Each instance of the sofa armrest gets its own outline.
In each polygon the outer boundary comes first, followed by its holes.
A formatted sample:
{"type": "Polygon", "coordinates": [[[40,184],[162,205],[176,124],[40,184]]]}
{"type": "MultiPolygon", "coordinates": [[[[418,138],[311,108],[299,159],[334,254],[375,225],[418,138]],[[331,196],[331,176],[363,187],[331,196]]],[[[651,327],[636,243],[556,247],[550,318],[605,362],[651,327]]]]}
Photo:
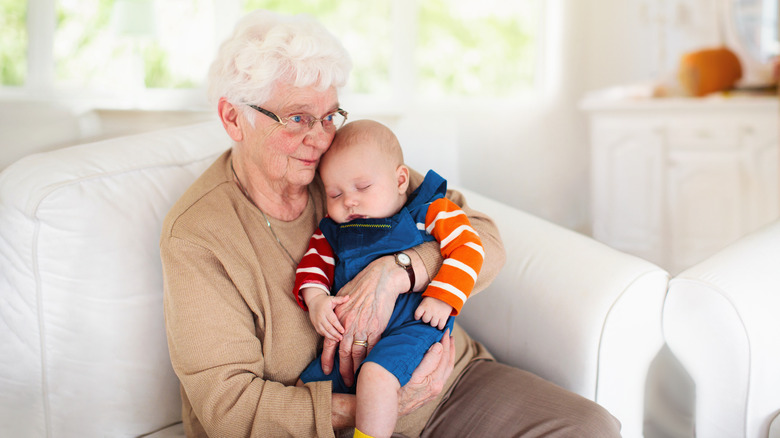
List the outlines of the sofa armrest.
{"type": "Polygon", "coordinates": [[[472,207],[490,215],[498,225],[507,253],[507,263],[491,287],[468,300],[458,320],[470,334],[485,345],[499,361],[530,371],[576,393],[600,403],[622,422],[624,436],[641,436],[644,386],[650,362],[663,344],[661,329],[661,311],[669,274],[653,264],[610,248],[590,238],[466,190],[459,189],[472,207]]]}
{"type": "Polygon", "coordinates": [[[780,409],[780,350],[777,339],[780,328],[780,220],[740,239],[707,259],[677,275],[671,282],[663,313],[663,329],[669,347],[694,380],[696,387],[696,431],[701,436],[738,437],[767,437],[771,421],[780,409]]]}

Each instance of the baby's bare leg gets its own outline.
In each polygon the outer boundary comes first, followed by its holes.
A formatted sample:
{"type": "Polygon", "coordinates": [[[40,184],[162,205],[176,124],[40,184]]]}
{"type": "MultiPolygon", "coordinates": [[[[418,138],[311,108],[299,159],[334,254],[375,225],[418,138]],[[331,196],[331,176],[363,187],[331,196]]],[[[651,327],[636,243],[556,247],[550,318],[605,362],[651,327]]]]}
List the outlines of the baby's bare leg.
{"type": "Polygon", "coordinates": [[[391,437],[397,421],[398,403],[398,392],[400,385],[396,377],[378,364],[373,362],[366,362],[362,366],[358,379],[356,395],[357,399],[356,416],[356,428],[362,432],[373,437],[391,437]]]}

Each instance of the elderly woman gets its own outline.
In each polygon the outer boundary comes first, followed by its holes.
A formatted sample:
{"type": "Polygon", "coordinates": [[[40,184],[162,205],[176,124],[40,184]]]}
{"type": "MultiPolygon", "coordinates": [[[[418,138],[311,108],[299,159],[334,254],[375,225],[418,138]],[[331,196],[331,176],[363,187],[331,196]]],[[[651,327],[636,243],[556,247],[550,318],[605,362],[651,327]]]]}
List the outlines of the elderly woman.
{"type": "MultiPolygon", "coordinates": [[[[296,388],[298,376],[317,354],[322,342],[291,294],[297,266],[317,225],[325,213],[325,193],[316,171],[319,160],[348,114],[339,105],[337,89],[345,84],[351,64],[340,42],[314,20],[257,11],[242,19],[232,36],[222,45],[210,71],[210,95],[233,146],[215,161],[172,208],[165,221],[160,243],[165,283],[165,314],[171,361],[180,380],[185,430],[190,437],[274,436],[329,437],[354,427],[355,399],[351,394],[331,394],[330,382],[313,382],[296,388]]],[[[619,436],[619,423],[599,406],[526,372],[496,363],[484,347],[458,327],[429,350],[410,382],[399,391],[399,421],[395,432],[401,436],[619,436]]],[[[335,310],[347,331],[338,349],[342,374],[350,384],[354,369],[385,328],[397,296],[411,290],[411,277],[391,254],[375,261],[338,293],[351,299],[335,310]]],[[[505,257],[498,232],[489,217],[467,208],[461,194],[450,192],[449,197],[463,208],[482,239],[487,256],[474,293],[485,288],[502,266],[505,257]]],[[[409,250],[417,290],[430,281],[443,261],[435,241],[409,250]]],[[[323,357],[334,357],[335,346],[325,345],[323,357]]],[[[422,182],[422,175],[414,173],[410,191],[422,182]]]]}

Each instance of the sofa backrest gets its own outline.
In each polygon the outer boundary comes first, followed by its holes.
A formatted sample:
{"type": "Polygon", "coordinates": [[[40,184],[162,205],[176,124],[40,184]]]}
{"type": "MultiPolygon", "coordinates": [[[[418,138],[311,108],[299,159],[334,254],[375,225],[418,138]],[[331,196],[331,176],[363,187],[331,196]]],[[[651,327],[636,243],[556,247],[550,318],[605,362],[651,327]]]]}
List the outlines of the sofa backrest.
{"type": "Polygon", "coordinates": [[[170,366],[162,309],[162,277],[159,259],[159,238],[162,220],[171,206],[202,171],[230,146],[230,140],[218,122],[210,122],[99,142],[27,156],[0,172],[0,405],[0,430],[4,436],[34,437],[83,436],[136,436],[149,433],[181,420],[178,381],[170,366]]]}

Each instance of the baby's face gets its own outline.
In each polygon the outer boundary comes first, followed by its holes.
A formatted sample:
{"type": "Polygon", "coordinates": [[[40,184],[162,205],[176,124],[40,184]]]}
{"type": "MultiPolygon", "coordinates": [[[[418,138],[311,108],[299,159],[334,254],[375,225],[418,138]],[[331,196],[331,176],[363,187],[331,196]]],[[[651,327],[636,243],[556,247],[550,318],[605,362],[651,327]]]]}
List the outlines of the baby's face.
{"type": "Polygon", "coordinates": [[[319,171],[324,184],[327,197],[327,210],[331,219],[338,223],[344,223],[360,218],[384,218],[392,216],[399,211],[406,201],[405,186],[399,187],[398,169],[390,160],[378,153],[377,148],[369,147],[355,146],[328,152],[320,163],[319,171]]]}

